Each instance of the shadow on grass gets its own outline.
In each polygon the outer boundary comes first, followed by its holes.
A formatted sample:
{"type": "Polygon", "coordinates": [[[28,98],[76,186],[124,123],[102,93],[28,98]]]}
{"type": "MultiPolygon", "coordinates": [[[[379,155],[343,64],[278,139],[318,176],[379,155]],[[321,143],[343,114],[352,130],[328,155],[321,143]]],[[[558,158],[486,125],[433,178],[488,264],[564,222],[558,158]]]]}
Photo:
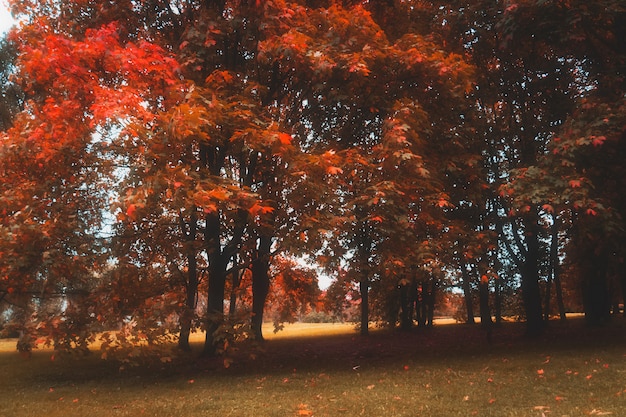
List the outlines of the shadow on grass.
{"type": "Polygon", "coordinates": [[[592,352],[606,348],[626,345],[626,319],[617,317],[603,327],[587,327],[582,319],[570,319],[566,322],[551,321],[542,337],[525,338],[523,323],[506,323],[494,328],[492,343],[488,343],[486,334],[480,325],[453,324],[424,329],[417,328],[408,332],[384,330],[373,330],[369,336],[363,337],[356,333],[309,337],[280,338],[259,344],[248,342],[240,345],[228,358],[228,369],[224,365],[224,358],[202,358],[198,356],[203,346],[195,343],[190,354],[178,353],[171,362],[163,363],[158,360],[134,367],[114,361],[101,359],[98,352],[79,357],[57,355],[47,350],[34,351],[31,359],[25,359],[15,352],[0,352],[0,371],[7,387],[77,385],[90,381],[131,384],[140,382],[179,379],[190,380],[210,375],[211,378],[250,377],[278,375],[293,372],[357,372],[374,369],[397,368],[409,363],[447,366],[451,361],[461,363],[492,356],[524,354],[551,354],[568,351],[592,352]]]}

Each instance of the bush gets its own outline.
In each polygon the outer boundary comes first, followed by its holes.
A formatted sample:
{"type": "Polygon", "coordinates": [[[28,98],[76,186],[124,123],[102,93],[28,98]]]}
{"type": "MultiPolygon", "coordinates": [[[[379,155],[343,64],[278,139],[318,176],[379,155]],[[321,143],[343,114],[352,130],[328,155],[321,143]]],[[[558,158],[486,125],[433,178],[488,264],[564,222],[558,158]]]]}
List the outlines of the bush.
{"type": "Polygon", "coordinates": [[[340,321],[337,318],[327,313],[323,312],[316,312],[314,311],[309,313],[302,317],[301,322],[306,323],[335,323],[340,321]]]}

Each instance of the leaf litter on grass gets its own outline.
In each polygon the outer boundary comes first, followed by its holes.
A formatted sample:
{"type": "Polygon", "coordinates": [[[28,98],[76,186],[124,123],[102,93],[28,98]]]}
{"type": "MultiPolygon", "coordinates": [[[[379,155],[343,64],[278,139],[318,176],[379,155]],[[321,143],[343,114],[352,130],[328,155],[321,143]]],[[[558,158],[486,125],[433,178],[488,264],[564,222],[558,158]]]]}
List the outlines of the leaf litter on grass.
{"type": "MultiPolygon", "coordinates": [[[[94,410],[90,417],[109,416],[114,405],[123,406],[124,416],[143,410],[149,415],[186,415],[193,417],[204,415],[235,415],[239,417],[299,415],[308,415],[317,417],[360,414],[393,416],[438,415],[470,415],[508,417],[577,415],[626,415],[623,402],[626,392],[622,376],[626,370],[622,341],[581,344],[581,338],[573,339],[564,335],[563,340],[531,341],[505,333],[490,346],[470,336],[462,349],[454,342],[473,331],[470,327],[438,328],[429,333],[418,331],[412,333],[374,332],[370,338],[359,338],[351,335],[314,339],[282,339],[268,342],[254,360],[244,347],[229,368],[210,366],[204,370],[204,362],[184,361],[159,365],[153,369],[106,370],[106,362],[91,363],[94,359],[54,362],[40,360],[41,352],[13,372],[10,367],[5,373],[13,378],[2,396],[20,390],[29,401],[10,408],[0,405],[0,415],[30,416],[42,410],[51,417],[70,416],[81,405],[94,410]],[[33,393],[35,387],[46,392],[54,386],[53,394],[66,400],[56,403],[54,412],[33,393]],[[102,398],[107,398],[108,408],[104,411],[104,403],[89,400],[89,392],[94,388],[102,398]],[[191,390],[182,404],[170,393],[191,390]],[[537,369],[543,369],[543,378],[538,378],[537,369]],[[304,347],[315,355],[303,355],[304,347]],[[24,406],[23,414],[14,412],[24,406]],[[534,411],[534,406],[548,407],[534,411]]],[[[4,360],[3,369],[12,364],[4,360]]]]}

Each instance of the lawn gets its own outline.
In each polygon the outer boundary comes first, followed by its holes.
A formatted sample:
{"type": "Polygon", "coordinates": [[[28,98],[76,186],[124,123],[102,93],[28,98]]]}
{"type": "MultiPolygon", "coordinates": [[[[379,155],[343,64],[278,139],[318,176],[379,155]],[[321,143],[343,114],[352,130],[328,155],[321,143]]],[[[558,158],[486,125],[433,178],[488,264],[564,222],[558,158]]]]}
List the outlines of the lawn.
{"type": "Polygon", "coordinates": [[[52,357],[52,351],[36,351],[30,359],[24,359],[14,352],[14,341],[0,341],[0,371],[3,377],[0,387],[0,416],[94,417],[105,416],[252,416],[256,417],[273,416],[526,416],[549,417],[599,415],[626,416],[626,321],[616,317],[611,324],[601,328],[586,328],[580,319],[563,324],[553,322],[545,336],[531,340],[523,338],[523,325],[511,322],[495,331],[492,345],[488,343],[479,326],[439,325],[432,329],[407,333],[379,331],[364,339],[346,325],[295,325],[272,337],[261,347],[246,346],[239,350],[229,368],[224,368],[222,361],[180,357],[169,363],[119,370],[119,364],[99,359],[98,353],[82,358],[52,357]]]}

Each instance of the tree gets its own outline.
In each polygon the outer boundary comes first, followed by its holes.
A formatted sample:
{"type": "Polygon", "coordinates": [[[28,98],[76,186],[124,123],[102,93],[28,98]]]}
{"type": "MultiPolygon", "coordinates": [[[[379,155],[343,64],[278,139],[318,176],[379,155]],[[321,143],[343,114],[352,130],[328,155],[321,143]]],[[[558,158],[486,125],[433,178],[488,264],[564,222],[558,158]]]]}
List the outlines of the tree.
{"type": "MultiPolygon", "coordinates": [[[[614,158],[619,157],[623,139],[623,73],[624,63],[623,32],[624,7],[617,2],[607,1],[590,8],[579,2],[558,5],[524,4],[514,10],[515,18],[511,20],[511,35],[528,30],[530,23],[540,12],[542,24],[538,27],[552,28],[541,33],[541,38],[550,41],[555,52],[576,65],[569,71],[572,75],[586,73],[584,77],[578,77],[571,80],[576,87],[571,96],[571,102],[578,105],[549,137],[547,152],[541,155],[532,166],[517,173],[511,193],[521,202],[528,204],[543,202],[542,210],[565,217],[571,217],[573,224],[569,236],[576,243],[568,246],[568,255],[577,254],[581,265],[582,291],[588,318],[593,322],[602,321],[608,308],[607,281],[605,265],[614,250],[621,251],[622,210],[621,197],[610,197],[621,184],[610,179],[607,184],[602,178],[621,178],[621,169],[614,158]],[[555,23],[566,20],[576,23],[571,26],[564,27],[555,23]],[[598,150],[603,154],[603,163],[594,160],[598,150]],[[597,170],[609,170],[599,176],[597,170]],[[602,218],[596,218],[599,212],[602,218]]],[[[553,268],[559,266],[553,261],[553,268]]]]}
{"type": "MultiPolygon", "coordinates": [[[[244,1],[117,2],[104,4],[48,1],[16,1],[12,9],[26,22],[10,39],[16,58],[3,59],[2,92],[13,98],[2,117],[0,220],[0,300],[38,310],[43,327],[57,339],[99,326],[122,322],[153,342],[177,330],[181,349],[189,349],[189,333],[200,327],[206,331],[204,354],[217,354],[231,327],[224,310],[229,297],[232,318],[239,303],[247,302],[254,336],[260,340],[265,300],[289,278],[288,270],[304,279],[291,280],[309,289],[312,276],[295,267],[273,269],[303,255],[332,272],[341,271],[342,289],[360,287],[361,331],[366,335],[371,319],[411,328],[420,288],[426,308],[418,321],[432,323],[435,294],[459,276],[471,322],[477,293],[483,319],[490,319],[490,283],[494,283],[496,320],[500,320],[504,295],[520,287],[529,333],[539,334],[550,311],[552,285],[560,294],[560,260],[576,261],[590,321],[603,321],[623,249],[623,186],[624,88],[623,6],[616,0],[594,3],[529,1],[439,5],[409,1],[330,2],[244,1]]],[[[295,283],[283,298],[297,293],[295,283]]]]}
{"type": "MultiPolygon", "coordinates": [[[[12,127],[3,134],[0,155],[0,170],[4,179],[2,186],[2,226],[1,239],[3,291],[22,300],[41,298],[40,306],[51,297],[68,299],[74,308],[64,308],[65,301],[56,303],[56,309],[47,313],[41,309],[38,318],[44,323],[53,319],[70,327],[70,312],[88,316],[85,298],[98,284],[99,270],[104,269],[109,252],[107,239],[100,231],[106,223],[105,213],[109,197],[106,191],[114,181],[114,156],[110,131],[121,127],[128,120],[141,120],[144,124],[153,118],[146,106],[160,92],[164,92],[175,77],[173,62],[162,49],[146,44],[125,43],[119,36],[117,26],[110,25],[86,32],[80,41],[51,33],[51,28],[41,21],[25,30],[13,34],[12,40],[20,52],[16,63],[18,79],[26,99],[24,110],[15,117],[12,127]],[[134,61],[146,64],[139,67],[129,65],[134,61]],[[155,82],[156,88],[145,81],[146,77],[155,82]]],[[[73,330],[67,328],[54,338],[72,337],[73,330]]],[[[42,326],[38,327],[54,334],[60,325],[42,326]]]]}
{"type": "MultiPolygon", "coordinates": [[[[438,178],[429,174],[426,157],[438,134],[449,137],[454,135],[455,120],[438,115],[430,120],[428,109],[441,109],[441,101],[460,100],[468,87],[468,77],[472,69],[457,55],[443,53],[431,39],[409,32],[392,44],[364,7],[358,5],[347,9],[335,4],[328,8],[311,9],[308,15],[301,9],[296,9],[291,18],[293,22],[282,34],[262,42],[262,60],[278,63],[283,88],[290,89],[283,95],[291,113],[288,117],[295,122],[302,148],[313,154],[306,177],[326,180],[336,191],[323,193],[325,198],[312,207],[315,217],[326,211],[325,217],[311,220],[324,239],[311,238],[312,230],[308,230],[305,238],[322,249],[322,261],[334,260],[328,265],[334,269],[341,258],[351,265],[350,269],[361,288],[362,306],[361,330],[366,334],[368,325],[368,293],[372,281],[386,276],[384,263],[392,260],[386,243],[392,236],[405,242],[416,239],[407,228],[425,208],[442,199],[438,178]],[[330,223],[336,231],[327,230],[330,223]]],[[[431,152],[439,158],[452,147],[462,147],[451,139],[451,143],[442,140],[441,153],[431,152]]],[[[400,267],[404,264],[401,255],[397,260],[400,267]]],[[[436,161],[432,161],[433,170],[439,168],[436,161]]]]}

